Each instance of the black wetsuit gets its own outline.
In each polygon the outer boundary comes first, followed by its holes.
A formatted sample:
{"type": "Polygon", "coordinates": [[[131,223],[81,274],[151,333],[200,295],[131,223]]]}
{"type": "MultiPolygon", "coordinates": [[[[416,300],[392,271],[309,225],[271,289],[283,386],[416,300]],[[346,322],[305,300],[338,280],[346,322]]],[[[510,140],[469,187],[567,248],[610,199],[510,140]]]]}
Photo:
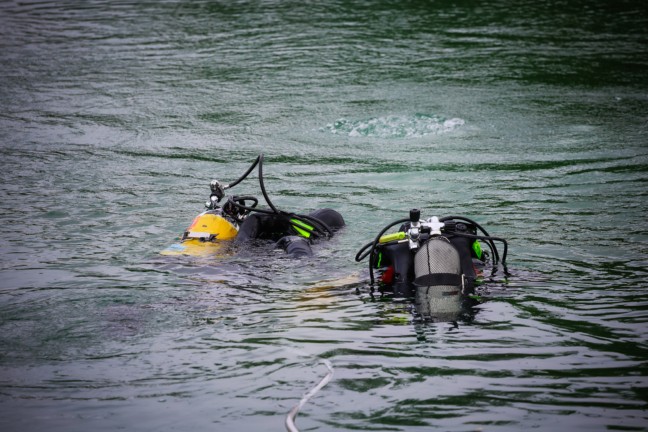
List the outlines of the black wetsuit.
{"type": "MultiPolygon", "coordinates": [[[[290,255],[295,257],[308,256],[312,256],[312,237],[307,238],[300,234],[299,231],[286,215],[282,214],[252,213],[245,220],[241,225],[236,240],[237,243],[242,243],[254,239],[265,239],[275,241],[277,246],[285,251],[290,255]]],[[[328,208],[316,210],[308,215],[310,218],[314,218],[333,232],[346,225],[343,218],[337,211],[328,208]]]]}

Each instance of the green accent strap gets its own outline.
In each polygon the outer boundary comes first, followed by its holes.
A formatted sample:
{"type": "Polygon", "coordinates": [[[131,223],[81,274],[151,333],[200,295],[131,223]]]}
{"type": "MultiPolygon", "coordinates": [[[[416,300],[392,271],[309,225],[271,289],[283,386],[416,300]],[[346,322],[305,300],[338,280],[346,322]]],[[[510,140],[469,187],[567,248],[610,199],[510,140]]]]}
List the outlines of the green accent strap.
{"type": "Polygon", "coordinates": [[[315,230],[313,226],[309,225],[302,221],[297,219],[290,219],[290,221],[293,227],[297,233],[303,237],[308,238],[310,238],[313,230],[315,230]]]}
{"type": "Polygon", "coordinates": [[[376,268],[380,268],[381,266],[382,257],[382,253],[380,251],[378,254],[378,260],[376,264],[376,268]]]}
{"type": "Polygon", "coordinates": [[[482,251],[480,243],[476,240],[475,240],[472,245],[472,248],[475,253],[477,258],[480,259],[482,258],[482,251]]]}

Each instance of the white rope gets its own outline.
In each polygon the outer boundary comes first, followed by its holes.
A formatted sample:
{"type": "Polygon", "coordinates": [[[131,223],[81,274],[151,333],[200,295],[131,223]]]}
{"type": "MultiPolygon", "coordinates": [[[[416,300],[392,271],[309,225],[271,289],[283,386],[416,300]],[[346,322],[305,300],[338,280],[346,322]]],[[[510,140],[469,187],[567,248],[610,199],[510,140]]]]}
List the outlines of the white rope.
{"type": "Polygon", "coordinates": [[[313,396],[331,380],[333,375],[333,368],[331,362],[325,359],[322,359],[321,362],[325,364],[328,369],[327,375],[321,379],[319,383],[308,392],[299,402],[296,406],[291,409],[286,418],[285,424],[288,431],[291,432],[300,432],[295,425],[294,420],[300,409],[306,404],[309,399],[313,396]]]}

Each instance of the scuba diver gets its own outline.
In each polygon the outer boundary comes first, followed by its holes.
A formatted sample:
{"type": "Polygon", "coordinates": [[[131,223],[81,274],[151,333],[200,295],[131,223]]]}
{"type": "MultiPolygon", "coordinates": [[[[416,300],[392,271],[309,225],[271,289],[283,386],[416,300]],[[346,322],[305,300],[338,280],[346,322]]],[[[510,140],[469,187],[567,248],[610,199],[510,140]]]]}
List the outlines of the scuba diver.
{"type": "Polygon", "coordinates": [[[508,245],[505,239],[489,235],[483,227],[476,222],[464,216],[432,217],[426,220],[420,219],[420,209],[411,209],[408,218],[394,221],[381,230],[374,240],[363,246],[356,255],[355,259],[358,263],[369,256],[369,269],[372,292],[375,281],[374,270],[378,270],[380,278],[378,285],[381,293],[389,293],[396,297],[414,298],[419,313],[423,316],[436,316],[455,313],[461,309],[461,305],[475,294],[475,288],[487,263],[492,266],[491,276],[495,273],[498,263],[502,264],[506,274],[506,260],[508,245]],[[388,229],[400,225],[398,232],[385,235],[388,229]],[[503,243],[503,252],[501,257],[495,243],[503,243]],[[487,244],[490,254],[482,249],[480,240],[487,244]]]}
{"type": "Polygon", "coordinates": [[[320,233],[326,237],[331,237],[335,231],[345,225],[344,220],[340,214],[333,209],[326,208],[317,210],[306,215],[287,215],[279,213],[255,213],[248,216],[241,225],[234,243],[241,244],[254,239],[267,239],[275,241],[277,247],[284,250],[293,257],[312,256],[311,244],[318,236],[316,226],[321,228],[320,233]]]}
{"type": "Polygon", "coordinates": [[[217,180],[210,181],[210,199],[205,204],[207,210],[198,215],[183,234],[180,243],[174,244],[160,252],[163,255],[207,255],[212,254],[224,245],[223,241],[232,240],[234,244],[244,244],[256,239],[274,240],[276,246],[292,257],[303,257],[312,255],[311,245],[319,239],[330,239],[334,233],[345,225],[343,217],[333,209],[319,209],[306,215],[283,211],[276,208],[267,195],[263,179],[263,154],[260,154],[244,174],[237,180],[229,184],[223,184],[217,180]],[[264,198],[270,209],[257,208],[259,200],[255,196],[243,195],[229,196],[221,207],[220,202],[226,197],[225,190],[233,188],[246,178],[257,165],[260,188],[264,198]]]}

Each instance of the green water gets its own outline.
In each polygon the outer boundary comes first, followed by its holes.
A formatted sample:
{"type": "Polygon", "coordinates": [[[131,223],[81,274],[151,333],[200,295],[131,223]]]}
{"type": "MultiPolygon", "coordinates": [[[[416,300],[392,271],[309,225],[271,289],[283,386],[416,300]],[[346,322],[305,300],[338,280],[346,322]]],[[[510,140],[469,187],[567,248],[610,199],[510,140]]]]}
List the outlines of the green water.
{"type": "MultiPolygon", "coordinates": [[[[642,1],[442,1],[210,2],[0,2],[0,430],[9,431],[282,430],[285,415],[327,372],[320,359],[330,360],[335,376],[296,417],[301,430],[459,431],[580,430],[645,430],[648,423],[648,328],[646,192],[648,174],[648,10],[642,1]],[[482,287],[487,300],[451,322],[420,323],[408,302],[372,300],[365,265],[354,263],[355,252],[389,222],[406,216],[411,207],[420,207],[424,216],[467,215],[510,242],[508,279],[500,273],[482,287]],[[313,259],[293,261],[268,247],[221,259],[162,258],[157,252],[172,243],[204,205],[210,180],[233,181],[263,152],[266,188],[278,208],[303,212],[329,206],[344,214],[348,227],[328,243],[316,246],[313,259]],[[351,276],[362,280],[333,286],[323,281],[351,276]]],[[[236,192],[261,196],[253,177],[237,187],[236,192]]]]}

